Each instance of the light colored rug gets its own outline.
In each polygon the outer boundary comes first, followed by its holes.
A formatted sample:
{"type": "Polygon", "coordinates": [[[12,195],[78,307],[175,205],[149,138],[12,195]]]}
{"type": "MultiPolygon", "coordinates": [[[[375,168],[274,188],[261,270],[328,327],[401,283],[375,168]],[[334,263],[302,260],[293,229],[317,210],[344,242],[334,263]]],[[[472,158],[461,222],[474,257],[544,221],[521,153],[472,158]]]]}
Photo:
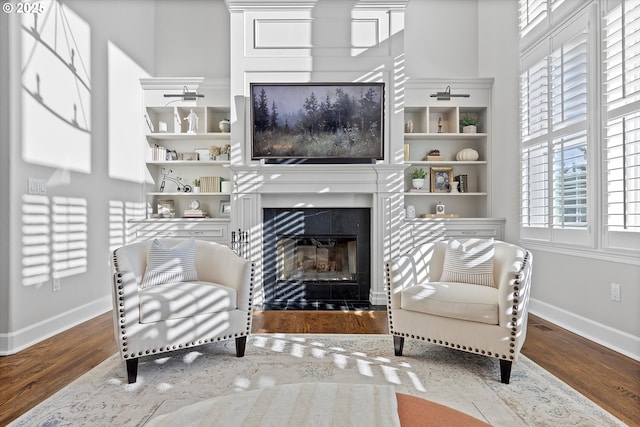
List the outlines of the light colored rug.
{"type": "Polygon", "coordinates": [[[210,398],[231,395],[277,385],[319,382],[331,383],[392,385],[395,391],[424,398],[456,409],[495,426],[619,426],[624,424],[522,355],[514,365],[509,386],[499,382],[499,362],[494,359],[407,339],[402,357],[394,357],[392,338],[388,335],[252,335],[248,341],[245,357],[236,359],[234,340],[171,353],[166,356],[144,359],[140,362],[137,384],[126,384],[126,368],[119,355],[115,355],[15,421],[12,426],[53,426],[60,425],[83,426],[143,426],[149,419],[210,398]]]}
{"type": "Polygon", "coordinates": [[[396,394],[393,386],[376,385],[325,383],[306,383],[284,384],[206,400],[183,407],[171,413],[153,417],[145,427],[224,427],[236,425],[244,427],[298,427],[302,425],[323,426],[335,426],[400,427],[396,394]]]}

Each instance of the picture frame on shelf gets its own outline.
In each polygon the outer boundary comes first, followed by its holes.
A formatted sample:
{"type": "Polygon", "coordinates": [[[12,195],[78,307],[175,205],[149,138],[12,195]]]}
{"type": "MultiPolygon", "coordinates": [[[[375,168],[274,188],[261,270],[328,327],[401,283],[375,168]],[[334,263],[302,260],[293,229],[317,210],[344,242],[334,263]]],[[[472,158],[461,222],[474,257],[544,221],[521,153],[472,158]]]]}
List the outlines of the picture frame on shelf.
{"type": "Polygon", "coordinates": [[[179,157],[177,151],[175,150],[167,150],[166,153],[166,160],[169,161],[174,161],[178,160],[179,157]]]}
{"type": "Polygon", "coordinates": [[[163,218],[171,218],[175,217],[175,205],[174,200],[168,199],[158,200],[157,207],[157,211],[158,217],[163,218]]]}
{"type": "Polygon", "coordinates": [[[436,193],[447,193],[451,191],[451,187],[453,180],[453,167],[431,167],[430,171],[431,183],[431,192],[436,193]]]}
{"type": "Polygon", "coordinates": [[[231,206],[230,201],[221,201],[219,207],[219,216],[222,217],[230,217],[231,210],[231,206]]]}
{"type": "Polygon", "coordinates": [[[195,152],[183,152],[185,153],[181,153],[181,160],[186,161],[197,161],[198,159],[198,154],[195,152]]]}

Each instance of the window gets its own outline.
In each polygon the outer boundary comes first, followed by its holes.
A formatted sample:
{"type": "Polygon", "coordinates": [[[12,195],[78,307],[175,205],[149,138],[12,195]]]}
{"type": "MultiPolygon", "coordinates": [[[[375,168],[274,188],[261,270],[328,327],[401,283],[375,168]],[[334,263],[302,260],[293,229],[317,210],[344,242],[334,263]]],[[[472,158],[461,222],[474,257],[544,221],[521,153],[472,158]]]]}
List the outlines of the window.
{"type": "Polygon", "coordinates": [[[640,251],[640,2],[635,0],[584,1],[581,8],[574,0],[520,0],[521,56],[520,90],[521,132],[521,234],[524,239],[537,239],[543,242],[594,248],[601,253],[615,253],[619,256],[630,255],[635,258],[640,251]]]}
{"type": "Polygon", "coordinates": [[[580,18],[556,32],[523,57],[523,65],[520,80],[521,112],[521,220],[523,237],[563,243],[588,244],[592,241],[589,226],[589,205],[588,118],[589,110],[588,96],[589,80],[588,29],[586,13],[580,18]]]}
{"type": "Polygon", "coordinates": [[[637,248],[640,230],[640,2],[626,0],[604,14],[603,31],[603,53],[605,140],[604,170],[606,174],[604,194],[606,198],[605,229],[605,241],[608,247],[616,248],[637,248]]]}

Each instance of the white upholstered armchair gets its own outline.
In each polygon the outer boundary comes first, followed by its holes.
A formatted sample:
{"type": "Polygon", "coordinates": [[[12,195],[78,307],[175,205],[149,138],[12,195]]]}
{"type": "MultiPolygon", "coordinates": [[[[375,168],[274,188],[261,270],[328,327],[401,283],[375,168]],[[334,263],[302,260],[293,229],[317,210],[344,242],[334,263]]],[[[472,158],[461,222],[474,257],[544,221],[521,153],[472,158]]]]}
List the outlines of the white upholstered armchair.
{"type": "Polygon", "coordinates": [[[502,383],[509,384],[512,363],[516,361],[525,340],[530,289],[532,257],[530,252],[518,246],[501,241],[485,240],[470,240],[465,243],[453,240],[426,244],[415,248],[407,254],[387,262],[385,271],[388,294],[388,317],[390,332],[393,336],[395,354],[401,357],[405,337],[464,351],[499,358],[502,383]]]}
{"type": "Polygon", "coordinates": [[[139,357],[235,338],[237,356],[242,358],[251,326],[251,306],[253,287],[253,263],[236,255],[233,251],[221,244],[191,239],[166,239],[131,243],[113,251],[113,285],[115,335],[121,356],[126,362],[129,383],[136,382],[139,357]]]}

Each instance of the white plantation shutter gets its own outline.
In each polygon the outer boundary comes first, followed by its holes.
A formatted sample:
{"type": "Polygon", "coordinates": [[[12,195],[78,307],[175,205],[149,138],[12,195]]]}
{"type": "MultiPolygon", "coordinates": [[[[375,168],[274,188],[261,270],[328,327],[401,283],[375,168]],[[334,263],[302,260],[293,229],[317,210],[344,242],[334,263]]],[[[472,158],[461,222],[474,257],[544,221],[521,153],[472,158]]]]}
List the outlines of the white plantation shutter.
{"type": "Polygon", "coordinates": [[[586,132],[579,133],[559,138],[553,141],[553,228],[587,228],[587,139],[586,132]]]}
{"type": "Polygon", "coordinates": [[[587,35],[586,30],[582,30],[580,34],[565,42],[561,42],[551,55],[551,99],[552,125],[554,131],[572,125],[578,125],[586,129],[587,109],[587,71],[588,67],[587,58],[587,35]]]}
{"type": "Polygon", "coordinates": [[[548,130],[549,105],[547,57],[545,56],[543,59],[535,63],[521,74],[520,82],[521,84],[520,96],[521,108],[521,136],[523,141],[529,141],[536,137],[546,134],[548,130]]]}
{"type": "Polygon", "coordinates": [[[530,53],[531,58],[523,58],[524,69],[520,77],[521,105],[521,223],[523,237],[541,239],[556,242],[586,244],[590,242],[588,207],[588,165],[589,63],[587,14],[583,16],[542,42],[539,47],[530,53]]]}
{"type": "Polygon", "coordinates": [[[604,49],[603,53],[605,137],[604,167],[606,174],[606,191],[605,240],[608,247],[640,250],[640,77],[640,1],[623,0],[614,8],[604,15],[603,33],[604,49]]]}
{"type": "Polygon", "coordinates": [[[521,171],[522,169],[521,192],[522,196],[521,207],[521,222],[523,226],[528,227],[546,228],[549,224],[548,169],[548,150],[546,142],[527,147],[522,150],[521,171]]]}
{"type": "Polygon", "coordinates": [[[547,0],[520,0],[519,9],[519,27],[522,36],[531,30],[531,29],[542,22],[547,16],[547,0]]]}

